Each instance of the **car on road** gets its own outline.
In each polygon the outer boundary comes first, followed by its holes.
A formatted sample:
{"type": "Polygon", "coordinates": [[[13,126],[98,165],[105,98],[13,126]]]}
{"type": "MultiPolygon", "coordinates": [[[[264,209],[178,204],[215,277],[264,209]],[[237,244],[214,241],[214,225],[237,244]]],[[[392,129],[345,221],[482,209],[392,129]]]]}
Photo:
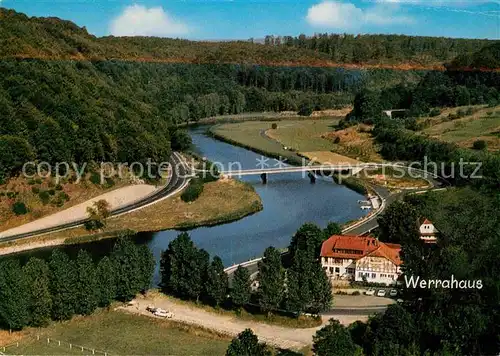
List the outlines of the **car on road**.
{"type": "Polygon", "coordinates": [[[365,294],[366,295],[370,296],[374,296],[375,295],[375,291],[374,289],[370,289],[366,291],[365,294]]]}
{"type": "Polygon", "coordinates": [[[398,293],[398,291],[394,289],[391,289],[389,293],[390,297],[396,297],[398,293]]]}
{"type": "Polygon", "coordinates": [[[158,317],[168,318],[172,318],[173,317],[173,313],[166,311],[162,309],[161,310],[157,310],[152,314],[158,317]]]}
{"type": "Polygon", "coordinates": [[[386,293],[387,292],[383,289],[381,289],[377,292],[377,296],[380,297],[385,297],[386,293]]]}

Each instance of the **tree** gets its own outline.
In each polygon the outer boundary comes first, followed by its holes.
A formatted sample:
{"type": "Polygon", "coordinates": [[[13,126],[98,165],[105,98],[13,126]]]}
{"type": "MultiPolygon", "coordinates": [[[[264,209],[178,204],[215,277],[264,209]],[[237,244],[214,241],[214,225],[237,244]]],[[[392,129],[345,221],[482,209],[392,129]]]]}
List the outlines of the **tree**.
{"type": "Polygon", "coordinates": [[[77,292],[76,268],[74,262],[70,260],[66,253],[56,249],[52,253],[49,263],[50,275],[50,290],[52,297],[52,318],[55,320],[67,320],[71,318],[75,312],[75,308],[77,292]]]}
{"type": "Polygon", "coordinates": [[[0,262],[0,320],[2,324],[10,329],[19,330],[28,324],[29,320],[29,307],[31,303],[30,287],[27,279],[17,260],[12,259],[8,259],[0,262]]]}
{"type": "Polygon", "coordinates": [[[486,141],[482,140],[477,140],[473,142],[473,149],[478,150],[485,150],[487,148],[487,144],[486,141]]]}
{"type": "Polygon", "coordinates": [[[278,308],[283,298],[284,282],[284,270],[281,264],[281,253],[273,247],[270,247],[265,250],[263,259],[258,263],[259,297],[259,303],[262,309],[268,313],[273,310],[278,308]]]}
{"type": "Polygon", "coordinates": [[[156,262],[154,257],[151,251],[147,245],[140,245],[138,247],[139,268],[140,272],[140,291],[143,292],[147,291],[150,288],[154,272],[156,266],[156,262]]]}
{"type": "Polygon", "coordinates": [[[192,142],[191,137],[186,130],[175,129],[171,134],[171,144],[172,150],[179,151],[185,151],[191,148],[192,142]]]}
{"type": "Polygon", "coordinates": [[[396,243],[400,243],[404,240],[418,238],[418,215],[416,210],[406,202],[396,201],[390,205],[378,219],[378,221],[380,232],[380,239],[385,242],[396,243]]]}
{"type": "Polygon", "coordinates": [[[29,325],[37,327],[47,326],[51,319],[52,299],[49,287],[50,282],[49,277],[49,266],[44,260],[33,257],[32,256],[24,267],[23,265],[23,271],[26,277],[29,288],[28,296],[29,300],[29,305],[28,309],[29,315],[29,325]]]}
{"type": "Polygon", "coordinates": [[[98,287],[95,267],[91,257],[85,250],[80,250],[77,256],[76,263],[76,293],[77,291],[76,298],[75,313],[83,315],[89,315],[97,308],[98,302],[98,287]]]}
{"type": "Polygon", "coordinates": [[[137,247],[129,237],[120,237],[117,241],[111,254],[111,259],[115,268],[116,286],[116,298],[121,301],[128,301],[134,298],[141,288],[141,273],[139,259],[139,255],[137,247]]]}
{"type": "Polygon", "coordinates": [[[313,351],[316,356],[348,356],[361,355],[359,347],[353,342],[349,333],[345,327],[336,319],[330,319],[328,324],[316,332],[316,333],[313,337],[313,351]]]}
{"type": "Polygon", "coordinates": [[[292,238],[289,248],[289,255],[292,260],[299,250],[312,258],[318,258],[320,253],[321,246],[325,239],[325,234],[317,225],[310,223],[306,223],[299,228],[292,238]]]}
{"type": "Polygon", "coordinates": [[[206,283],[207,296],[212,303],[217,307],[226,299],[228,288],[228,277],[226,273],[221,259],[217,256],[215,256],[212,261],[209,267],[208,272],[208,277],[206,283]]]}
{"type": "Polygon", "coordinates": [[[325,236],[325,238],[328,238],[334,235],[340,235],[342,234],[342,230],[341,226],[337,223],[333,222],[329,222],[327,226],[324,230],[325,236]]]}
{"type": "Polygon", "coordinates": [[[187,233],[178,234],[178,237],[170,242],[167,250],[163,251],[160,263],[161,279],[160,285],[164,293],[171,293],[182,298],[193,299],[198,299],[203,291],[205,282],[209,257],[205,250],[198,250],[187,233]]]}
{"type": "Polygon", "coordinates": [[[116,274],[115,267],[111,259],[106,256],[100,260],[97,266],[96,272],[97,286],[98,305],[102,307],[108,306],[115,299],[116,295],[116,274]]]}
{"type": "Polygon", "coordinates": [[[109,217],[110,213],[109,209],[110,207],[109,203],[105,200],[99,200],[93,204],[93,207],[87,207],[88,220],[84,224],[85,228],[89,231],[96,231],[101,229],[106,226],[106,219],[109,217]]]}
{"type": "Polygon", "coordinates": [[[329,279],[321,265],[318,261],[311,261],[311,272],[310,279],[311,293],[312,297],[309,304],[309,310],[316,314],[330,309],[333,300],[332,291],[332,287],[329,279]]]}
{"type": "Polygon", "coordinates": [[[250,277],[248,270],[240,265],[239,265],[233,275],[232,287],[230,293],[233,304],[240,309],[250,301],[251,292],[250,277]]]}
{"type": "Polygon", "coordinates": [[[257,337],[251,329],[246,329],[235,337],[231,342],[226,352],[226,356],[270,356],[271,352],[267,348],[265,344],[260,344],[257,337]]]}

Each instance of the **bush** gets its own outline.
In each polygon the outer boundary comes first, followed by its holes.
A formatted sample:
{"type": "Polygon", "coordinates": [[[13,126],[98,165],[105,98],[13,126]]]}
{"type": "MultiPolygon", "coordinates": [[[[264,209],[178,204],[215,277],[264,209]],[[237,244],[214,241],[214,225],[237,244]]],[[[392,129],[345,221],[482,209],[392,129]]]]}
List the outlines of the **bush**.
{"type": "Polygon", "coordinates": [[[55,194],[55,190],[53,189],[49,189],[48,193],[50,194],[48,195],[54,196],[55,194]]]}
{"type": "Polygon", "coordinates": [[[43,180],[41,178],[37,178],[36,180],[35,178],[35,183],[38,184],[42,184],[43,180]]]}
{"type": "Polygon", "coordinates": [[[466,115],[469,115],[467,116],[474,114],[475,110],[471,107],[468,107],[466,111],[466,115]]]}
{"type": "Polygon", "coordinates": [[[434,108],[430,111],[429,116],[431,117],[435,117],[440,115],[441,113],[441,112],[438,108],[434,108]]]}
{"type": "Polygon", "coordinates": [[[334,144],[336,144],[340,143],[341,140],[339,136],[337,136],[334,140],[334,144]]]}
{"type": "Polygon", "coordinates": [[[273,124],[271,126],[273,130],[276,130],[278,127],[279,126],[275,123],[271,123],[273,124]]]}
{"type": "Polygon", "coordinates": [[[50,196],[49,192],[45,191],[40,191],[38,195],[42,203],[45,205],[50,202],[50,196]]]}
{"type": "Polygon", "coordinates": [[[201,179],[197,178],[192,180],[186,190],[182,193],[181,198],[184,202],[191,202],[196,200],[201,194],[203,190],[203,182],[201,179]]]}
{"type": "Polygon", "coordinates": [[[28,209],[24,203],[17,201],[19,202],[15,202],[12,207],[12,211],[13,211],[15,215],[24,215],[28,213],[28,209]]]}
{"type": "Polygon", "coordinates": [[[34,194],[38,194],[40,192],[40,188],[37,186],[33,186],[31,189],[34,194]]]}
{"type": "Polygon", "coordinates": [[[356,291],[358,290],[355,291],[351,294],[354,296],[361,295],[360,291],[356,291]]]}
{"type": "Polygon", "coordinates": [[[100,175],[95,172],[92,172],[89,179],[90,181],[91,182],[96,185],[100,185],[101,183],[100,175]]]}
{"type": "Polygon", "coordinates": [[[63,190],[63,188],[61,184],[57,184],[55,187],[55,189],[59,191],[63,190]]]}
{"type": "Polygon", "coordinates": [[[483,140],[476,140],[473,144],[473,149],[478,150],[485,150],[487,147],[487,143],[483,140]]]}

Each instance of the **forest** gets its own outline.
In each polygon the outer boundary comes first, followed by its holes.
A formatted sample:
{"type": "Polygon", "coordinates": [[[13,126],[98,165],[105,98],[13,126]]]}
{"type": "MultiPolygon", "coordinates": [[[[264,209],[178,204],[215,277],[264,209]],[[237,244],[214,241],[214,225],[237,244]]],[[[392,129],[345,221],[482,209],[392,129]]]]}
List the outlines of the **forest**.
{"type": "Polygon", "coordinates": [[[156,261],[147,245],[137,245],[128,237],[123,237],[117,240],[110,255],[95,262],[87,251],[81,249],[73,260],[63,250],[55,249],[48,260],[32,257],[23,265],[18,257],[4,257],[0,262],[0,324],[3,329],[20,330],[26,326],[39,327],[47,326],[51,320],[59,321],[71,319],[75,315],[90,315],[99,307],[107,307],[114,301],[130,301],[137,293],[146,291],[150,288],[156,261]]]}
{"type": "Polygon", "coordinates": [[[478,51],[495,42],[490,40],[463,39],[399,35],[339,34],[320,33],[313,36],[300,35],[296,37],[288,36],[265,36],[265,45],[277,47],[291,47],[301,49],[305,49],[327,54],[329,58],[335,62],[342,63],[392,63],[396,64],[411,63],[425,65],[436,65],[446,63],[457,57],[478,51]]]}
{"type": "Polygon", "coordinates": [[[268,36],[262,41],[252,39],[237,41],[208,42],[148,37],[104,37],[98,38],[88,33],[85,27],[81,28],[71,22],[55,18],[42,18],[30,17],[14,11],[0,8],[0,57],[21,58],[99,60],[120,59],[125,60],[194,63],[238,63],[268,65],[330,66],[337,64],[367,64],[403,68],[443,69],[444,65],[458,56],[466,56],[496,42],[491,40],[463,39],[390,35],[319,34],[309,37],[302,34],[296,37],[288,36],[268,36]]]}
{"type": "Polygon", "coordinates": [[[417,82],[424,72],[402,72],[387,70],[348,70],[333,68],[292,68],[213,64],[201,65],[181,64],[135,63],[119,61],[54,61],[6,59],[0,61],[0,145],[3,153],[0,159],[0,178],[18,173],[24,163],[33,160],[53,162],[145,162],[148,158],[155,162],[166,161],[170,154],[171,143],[176,148],[175,126],[180,123],[195,121],[205,117],[246,112],[299,110],[305,106],[314,109],[338,108],[349,104],[357,91],[364,87],[375,88],[401,80],[417,82]]]}

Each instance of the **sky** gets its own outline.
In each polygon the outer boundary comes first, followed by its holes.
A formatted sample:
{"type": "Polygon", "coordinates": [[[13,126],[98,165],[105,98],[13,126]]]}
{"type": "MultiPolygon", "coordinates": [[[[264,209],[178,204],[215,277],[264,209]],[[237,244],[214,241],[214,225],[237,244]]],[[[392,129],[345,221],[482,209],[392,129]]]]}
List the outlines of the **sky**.
{"type": "Polygon", "coordinates": [[[0,7],[10,8],[30,16],[57,17],[75,22],[78,26],[85,26],[89,32],[97,36],[140,36],[176,37],[199,40],[213,40],[261,38],[268,34],[297,36],[301,33],[308,35],[316,33],[374,33],[500,39],[500,0],[300,0],[96,0],[0,0],[0,7]]]}

